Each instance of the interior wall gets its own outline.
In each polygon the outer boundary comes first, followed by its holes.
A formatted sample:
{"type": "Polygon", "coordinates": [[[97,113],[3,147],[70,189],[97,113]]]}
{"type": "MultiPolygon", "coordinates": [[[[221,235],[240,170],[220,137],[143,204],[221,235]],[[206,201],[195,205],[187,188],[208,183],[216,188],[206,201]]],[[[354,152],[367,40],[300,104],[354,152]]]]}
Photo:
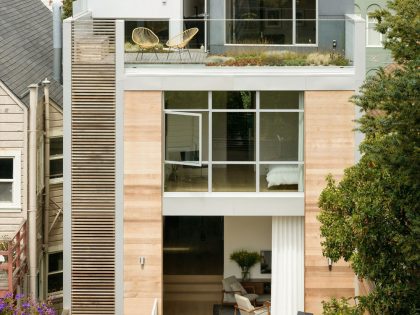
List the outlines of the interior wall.
{"type": "Polygon", "coordinates": [[[204,0],[183,0],[183,8],[184,12],[183,13],[184,17],[188,17],[195,16],[196,14],[195,6],[196,8],[197,6],[197,13],[200,14],[204,13],[204,0]]]}
{"type": "MultiPolygon", "coordinates": [[[[272,217],[237,217],[224,217],[224,276],[225,278],[233,275],[241,279],[241,269],[236,263],[230,260],[230,255],[234,250],[243,249],[260,252],[262,250],[271,250],[272,246],[272,217]]],[[[252,278],[271,278],[271,274],[260,274],[260,263],[259,263],[252,268],[251,267],[250,276],[252,278]]]]}

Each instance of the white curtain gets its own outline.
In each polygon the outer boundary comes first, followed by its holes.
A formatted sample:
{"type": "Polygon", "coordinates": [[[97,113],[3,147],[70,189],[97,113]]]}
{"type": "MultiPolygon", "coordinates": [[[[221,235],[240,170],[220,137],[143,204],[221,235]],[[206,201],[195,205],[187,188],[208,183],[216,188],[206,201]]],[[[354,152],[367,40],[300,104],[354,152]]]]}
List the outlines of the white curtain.
{"type": "Polygon", "coordinates": [[[304,307],[304,217],[273,217],[272,222],[272,290],[271,294],[272,310],[272,314],[284,315],[295,314],[299,311],[303,311],[304,307]]]}

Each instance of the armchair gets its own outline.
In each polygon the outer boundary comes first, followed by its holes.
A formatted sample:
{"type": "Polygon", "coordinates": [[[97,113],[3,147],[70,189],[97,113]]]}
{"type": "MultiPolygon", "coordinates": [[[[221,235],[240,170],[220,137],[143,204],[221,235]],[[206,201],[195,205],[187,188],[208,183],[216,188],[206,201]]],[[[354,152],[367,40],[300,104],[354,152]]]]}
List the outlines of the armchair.
{"type": "Polygon", "coordinates": [[[222,298],[222,305],[225,304],[233,305],[236,303],[235,294],[246,297],[247,299],[253,303],[255,303],[256,299],[257,299],[258,295],[254,293],[248,293],[245,289],[236,278],[235,276],[231,276],[222,280],[223,287],[222,298]]]}
{"type": "Polygon", "coordinates": [[[270,311],[269,304],[265,304],[264,306],[258,307],[254,307],[251,303],[249,299],[243,296],[236,294],[235,295],[235,299],[237,303],[235,306],[235,315],[237,314],[237,310],[239,310],[240,315],[270,315],[270,311]]]}

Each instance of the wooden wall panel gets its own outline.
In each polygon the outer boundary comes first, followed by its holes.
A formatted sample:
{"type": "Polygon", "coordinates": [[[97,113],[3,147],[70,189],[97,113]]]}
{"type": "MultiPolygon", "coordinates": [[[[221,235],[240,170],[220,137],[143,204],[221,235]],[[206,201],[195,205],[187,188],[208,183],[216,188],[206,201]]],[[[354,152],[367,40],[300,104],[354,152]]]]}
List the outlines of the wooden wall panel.
{"type": "Polygon", "coordinates": [[[75,315],[106,314],[115,314],[115,220],[116,124],[116,105],[115,20],[76,20],[72,22],[71,115],[71,281],[71,313],[75,315]],[[99,49],[102,53],[94,58],[89,57],[99,49]]]}
{"type": "Polygon", "coordinates": [[[350,267],[345,262],[341,261],[333,265],[332,271],[328,270],[327,259],[322,256],[320,232],[320,225],[316,217],[319,213],[318,202],[319,195],[326,184],[325,178],[330,172],[337,178],[341,177],[344,169],[354,163],[354,129],[355,110],[349,100],[354,91],[312,91],[305,93],[305,311],[321,314],[322,307],[321,301],[333,296],[339,297],[344,296],[350,297],[354,295],[354,275],[350,267]]]}
{"type": "Polygon", "coordinates": [[[162,129],[161,92],[147,92],[127,91],[125,95],[124,120],[124,314],[150,314],[155,297],[159,302],[159,314],[162,314],[162,216],[162,129]],[[142,269],[138,260],[140,256],[145,256],[145,264],[142,269]]]}

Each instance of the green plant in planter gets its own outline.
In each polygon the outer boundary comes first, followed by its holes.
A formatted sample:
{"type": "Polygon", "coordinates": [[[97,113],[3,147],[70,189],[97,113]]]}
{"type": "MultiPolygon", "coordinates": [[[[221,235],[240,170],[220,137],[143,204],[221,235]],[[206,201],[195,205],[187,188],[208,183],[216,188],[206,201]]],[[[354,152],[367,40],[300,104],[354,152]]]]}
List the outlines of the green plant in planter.
{"type": "Polygon", "coordinates": [[[240,250],[235,251],[230,255],[230,259],[238,264],[242,271],[242,279],[246,281],[249,277],[249,271],[253,266],[259,262],[261,258],[259,254],[256,252],[250,252],[246,250],[242,249],[240,250]]]}

